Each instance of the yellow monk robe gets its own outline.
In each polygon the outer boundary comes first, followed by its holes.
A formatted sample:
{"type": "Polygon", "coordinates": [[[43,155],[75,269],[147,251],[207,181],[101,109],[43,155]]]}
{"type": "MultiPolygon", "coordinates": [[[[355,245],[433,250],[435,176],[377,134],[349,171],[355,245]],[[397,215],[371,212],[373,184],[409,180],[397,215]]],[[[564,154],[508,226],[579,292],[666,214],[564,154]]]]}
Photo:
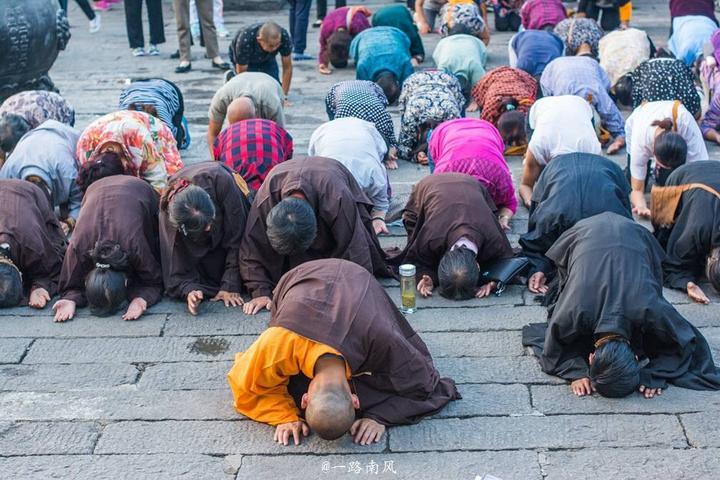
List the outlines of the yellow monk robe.
{"type": "Polygon", "coordinates": [[[619,8],[620,21],[623,23],[628,23],[631,21],[632,15],[632,2],[628,2],[628,3],[620,7],[619,8]]]}
{"type": "MultiPolygon", "coordinates": [[[[234,365],[228,374],[228,379],[234,399],[234,406],[239,413],[256,421],[275,426],[280,424],[298,421],[300,412],[287,388],[291,376],[303,374],[312,380],[316,361],[323,355],[330,354],[343,357],[338,351],[327,345],[310,340],[282,327],[270,327],[255,341],[247,351],[236,354],[234,365]]],[[[346,374],[349,380],[352,373],[346,363],[346,374]]]]}

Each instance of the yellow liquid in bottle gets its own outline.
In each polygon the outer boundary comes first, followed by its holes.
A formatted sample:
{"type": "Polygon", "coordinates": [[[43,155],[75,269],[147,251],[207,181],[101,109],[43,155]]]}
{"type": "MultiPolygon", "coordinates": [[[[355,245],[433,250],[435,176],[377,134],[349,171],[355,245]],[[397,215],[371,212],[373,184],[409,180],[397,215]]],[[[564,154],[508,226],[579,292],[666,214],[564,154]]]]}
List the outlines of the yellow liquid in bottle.
{"type": "Polygon", "coordinates": [[[416,297],[415,292],[412,291],[408,292],[403,292],[401,296],[401,300],[403,308],[408,309],[414,309],[416,305],[416,297]]]}

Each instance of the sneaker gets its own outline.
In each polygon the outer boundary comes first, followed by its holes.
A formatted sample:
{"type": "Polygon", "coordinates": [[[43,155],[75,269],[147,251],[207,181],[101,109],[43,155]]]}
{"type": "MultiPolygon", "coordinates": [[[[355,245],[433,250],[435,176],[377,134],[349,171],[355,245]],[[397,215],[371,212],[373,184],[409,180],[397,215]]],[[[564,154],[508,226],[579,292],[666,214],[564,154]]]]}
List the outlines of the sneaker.
{"type": "Polygon", "coordinates": [[[110,9],[111,5],[110,1],[105,0],[101,0],[96,2],[95,2],[92,8],[96,11],[106,11],[110,9]]]}
{"type": "Polygon", "coordinates": [[[315,58],[313,56],[302,53],[295,53],[293,56],[293,61],[302,61],[311,60],[315,58]]]}
{"type": "Polygon", "coordinates": [[[228,38],[230,35],[230,33],[224,25],[221,25],[216,27],[216,32],[219,37],[224,38],[228,38]]]}
{"type": "Polygon", "coordinates": [[[152,44],[151,43],[148,52],[148,54],[151,56],[156,56],[160,55],[160,52],[157,46],[152,44]]]}
{"type": "Polygon", "coordinates": [[[314,28],[318,28],[322,25],[322,21],[324,20],[318,19],[312,24],[313,29],[314,28]]]}
{"type": "Polygon", "coordinates": [[[132,55],[135,57],[140,57],[145,56],[145,52],[144,48],[140,47],[139,47],[132,50],[132,55]]]}
{"type": "Polygon", "coordinates": [[[95,13],[95,18],[89,21],[89,32],[92,33],[96,33],[100,30],[101,26],[101,17],[99,13],[95,13]]]}
{"type": "Polygon", "coordinates": [[[224,80],[226,84],[230,79],[231,79],[235,77],[236,73],[232,70],[227,70],[224,75],[224,80]]]}

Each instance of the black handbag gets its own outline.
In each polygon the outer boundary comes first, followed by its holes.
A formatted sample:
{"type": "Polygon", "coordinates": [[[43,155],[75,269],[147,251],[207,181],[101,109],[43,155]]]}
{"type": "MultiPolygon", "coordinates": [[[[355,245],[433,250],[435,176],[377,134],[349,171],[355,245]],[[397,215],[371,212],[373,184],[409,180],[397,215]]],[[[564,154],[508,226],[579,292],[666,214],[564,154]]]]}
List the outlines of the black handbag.
{"type": "Polygon", "coordinates": [[[530,261],[525,257],[514,257],[494,261],[485,267],[481,272],[481,283],[484,284],[494,280],[497,284],[495,295],[500,296],[504,291],[506,287],[516,276],[520,274],[528,268],[530,261]]]}

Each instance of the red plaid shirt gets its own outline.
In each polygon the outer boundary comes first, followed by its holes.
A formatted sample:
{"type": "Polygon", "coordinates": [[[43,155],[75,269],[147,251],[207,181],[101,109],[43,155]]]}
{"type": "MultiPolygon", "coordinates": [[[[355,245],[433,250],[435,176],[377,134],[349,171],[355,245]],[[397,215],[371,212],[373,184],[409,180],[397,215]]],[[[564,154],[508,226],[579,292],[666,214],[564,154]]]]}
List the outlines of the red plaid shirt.
{"type": "Polygon", "coordinates": [[[271,120],[261,119],[250,119],[241,121],[227,126],[216,139],[214,146],[214,154],[215,160],[222,162],[242,177],[246,182],[249,188],[255,191],[259,189],[267,175],[274,166],[289,159],[293,156],[293,141],[291,136],[288,132],[271,120]]]}

